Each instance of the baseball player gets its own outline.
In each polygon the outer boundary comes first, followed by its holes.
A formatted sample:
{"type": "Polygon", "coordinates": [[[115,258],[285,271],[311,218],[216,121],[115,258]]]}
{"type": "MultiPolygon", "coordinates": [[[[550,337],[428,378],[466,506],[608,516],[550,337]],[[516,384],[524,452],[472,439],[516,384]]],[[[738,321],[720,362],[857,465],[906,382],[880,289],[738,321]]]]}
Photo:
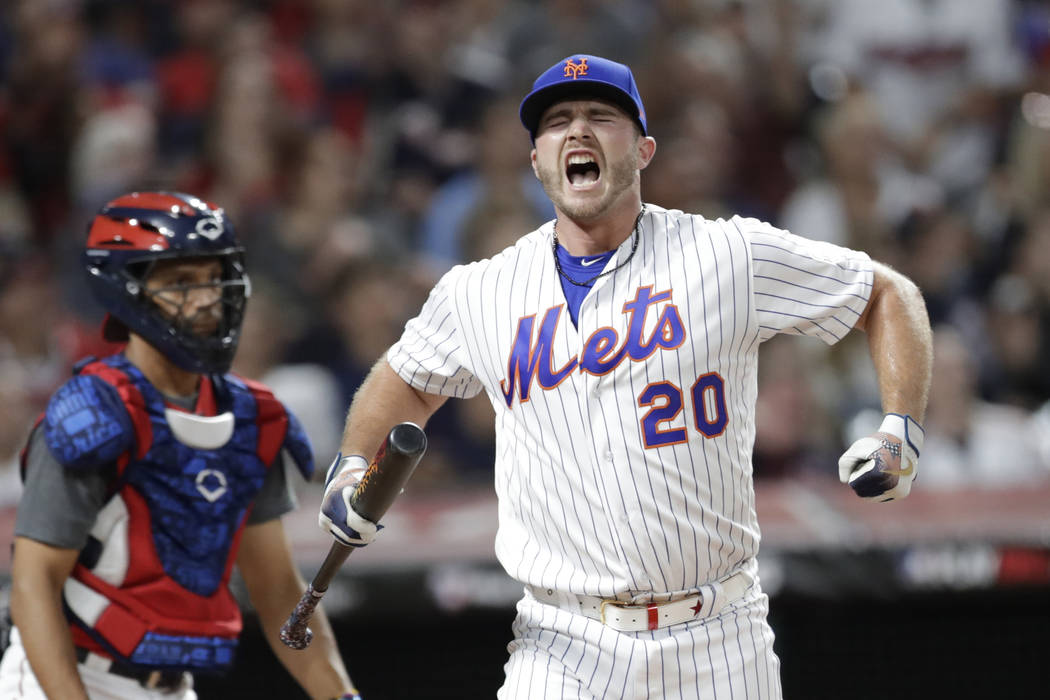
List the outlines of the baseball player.
{"type": "Polygon", "coordinates": [[[162,698],[194,700],[193,672],[220,673],[232,664],[241,627],[239,608],[227,585],[234,565],[238,567],[276,655],[313,698],[358,697],[340,659],[331,629],[322,616],[315,626],[319,638],[307,652],[292,652],[275,640],[278,628],[305,588],[292,560],[280,517],[296,505],[284,468],[293,464],[308,478],[313,468],[311,448],[298,421],[265,386],[227,372],[234,355],[250,287],[234,229],[221,208],[180,193],[146,192],[120,196],[102,208],[90,226],[83,262],[93,291],[108,313],[102,329],[108,340],[127,342],[122,352],[99,360],[89,357],[77,365],[74,377],[57,390],[31,434],[21,460],[25,489],[17,514],[12,574],[11,611],[15,628],[0,667],[0,698],[84,700],[162,698]]]}
{"type": "Polygon", "coordinates": [[[759,541],[751,469],[758,346],[777,333],[809,335],[833,344],[855,327],[867,331],[887,416],[875,433],[851,446],[839,461],[839,476],[861,496],[879,501],[905,497],[915,476],[931,365],[929,325],[920,293],[910,281],[860,252],[807,240],[753,219],[711,220],[641,202],[640,174],[657,151],[630,68],[596,56],[573,55],[541,74],[520,106],[520,118],[532,139],[531,166],[555,205],[557,217],[490,259],[454,268],[438,282],[421,311],[371,372],[353,400],[340,455],[329,471],[320,522],[344,542],[366,545],[375,528],[335,514],[386,428],[401,419],[422,423],[448,398],[486,393],[496,410],[497,556],[510,575],[523,583],[500,699],[555,698],[781,698],[779,668],[756,564],[759,541]]]}

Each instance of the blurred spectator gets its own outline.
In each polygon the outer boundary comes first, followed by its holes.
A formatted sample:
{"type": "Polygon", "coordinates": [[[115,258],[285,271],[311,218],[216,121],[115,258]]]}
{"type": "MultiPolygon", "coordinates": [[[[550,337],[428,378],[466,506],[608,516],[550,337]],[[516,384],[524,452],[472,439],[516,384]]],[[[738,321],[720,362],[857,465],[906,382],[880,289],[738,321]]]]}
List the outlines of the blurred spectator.
{"type": "Polygon", "coordinates": [[[122,192],[167,184],[157,181],[160,173],[156,157],[156,122],[154,113],[141,102],[128,100],[99,108],[86,116],[73,142],[68,174],[70,186],[69,217],[57,230],[51,248],[57,260],[58,275],[66,306],[76,314],[94,321],[99,320],[100,316],[81,270],[81,255],[86,232],[82,222],[91,219],[91,213],[122,192]]]}
{"type": "Polygon", "coordinates": [[[363,192],[365,177],[370,169],[346,135],[332,127],[318,127],[307,135],[289,168],[283,197],[269,208],[242,213],[247,236],[262,242],[249,262],[250,271],[258,271],[281,287],[282,293],[301,306],[319,305],[349,265],[375,257],[392,255],[406,244],[395,236],[381,234],[377,225],[368,217],[363,192]]]}
{"type": "Polygon", "coordinates": [[[982,183],[995,156],[996,130],[1001,127],[1001,103],[1021,83],[1023,65],[1012,38],[1012,5],[1010,0],[884,0],[875,4],[866,0],[842,0],[830,5],[831,16],[822,53],[827,68],[842,70],[849,80],[870,90],[894,144],[917,171],[932,173],[951,194],[969,194],[982,183]]]}
{"type": "Polygon", "coordinates": [[[319,469],[316,475],[322,479],[324,461],[337,453],[342,434],[345,405],[336,380],[331,371],[319,364],[293,364],[286,361],[288,347],[301,335],[306,317],[262,277],[252,277],[252,293],[241,330],[241,338],[232,370],[240,375],[261,381],[272,389],[276,397],[286,404],[301,422],[311,442],[319,469]]]}
{"type": "Polygon", "coordinates": [[[652,26],[652,10],[648,3],[631,0],[617,0],[613,2],[597,0],[547,0],[543,2],[519,3],[507,43],[507,55],[512,59],[516,75],[535,76],[560,59],[573,52],[601,55],[614,60],[630,63],[640,54],[645,43],[640,40],[652,26]]]}
{"type": "Polygon", "coordinates": [[[362,260],[342,270],[324,302],[321,316],[309,318],[312,323],[289,350],[287,360],[291,362],[319,363],[331,369],[339,382],[341,406],[348,406],[355,391],[375,361],[400,335],[412,311],[422,303],[426,288],[415,278],[416,272],[407,267],[374,260],[362,260]]]}
{"type": "Polygon", "coordinates": [[[756,405],[756,431],[753,458],[754,475],[758,479],[780,478],[809,474],[824,477],[834,476],[840,450],[828,412],[833,403],[834,387],[827,386],[827,373],[821,369],[826,349],[814,344],[783,336],[776,336],[762,345],[759,358],[758,395],[756,405]]]}
{"type": "Polygon", "coordinates": [[[175,179],[182,179],[188,168],[195,167],[204,145],[206,122],[210,114],[219,72],[218,49],[225,44],[225,36],[236,15],[236,3],[232,0],[187,0],[174,5],[170,22],[176,35],[173,48],[158,59],[156,70],[160,100],[161,123],[158,147],[168,166],[177,174],[175,179]]]}
{"type": "Polygon", "coordinates": [[[828,106],[817,122],[817,139],[823,163],[823,173],[802,185],[788,198],[780,215],[779,225],[797,234],[867,251],[876,259],[894,261],[900,257],[895,231],[914,212],[932,209],[941,204],[941,189],[931,179],[909,173],[896,162],[885,133],[885,128],[874,100],[868,93],[856,92],[828,106]]]}
{"type": "Polygon", "coordinates": [[[70,174],[76,210],[97,210],[101,205],[130,188],[144,188],[150,184],[155,164],[156,125],[153,112],[141,103],[129,101],[101,109],[86,119],[73,146],[70,174]]]}
{"type": "Polygon", "coordinates": [[[978,313],[974,291],[973,267],[977,243],[969,221],[955,212],[943,209],[913,216],[904,231],[902,246],[888,261],[896,262],[904,273],[910,276],[923,292],[931,322],[935,325],[942,322],[955,321],[962,325],[976,321],[978,313]]]}
{"type": "Polygon", "coordinates": [[[989,297],[986,309],[986,324],[982,339],[987,343],[972,343],[975,355],[984,362],[980,372],[982,394],[993,400],[1030,410],[1036,409],[1050,394],[1050,370],[1046,362],[1048,343],[1043,330],[1046,326],[1045,311],[1041,314],[1034,288],[1022,276],[1006,275],[999,279],[989,297]]]}
{"type": "Polygon", "coordinates": [[[968,487],[1003,488],[1025,486],[1050,479],[1050,465],[1044,462],[1039,451],[1037,426],[1031,414],[1016,407],[992,404],[979,399],[976,393],[976,368],[973,356],[963,337],[953,329],[941,325],[935,331],[935,363],[928,410],[925,423],[926,434],[919,479],[924,489],[942,489],[968,487]]]}
{"type": "Polygon", "coordinates": [[[1046,313],[1050,308],[1050,206],[1034,213],[1029,220],[1029,225],[1018,247],[1014,270],[1028,282],[1036,293],[1041,312],[1046,313]]]}
{"type": "Polygon", "coordinates": [[[537,228],[540,222],[537,221],[535,210],[522,200],[520,196],[511,198],[512,192],[503,191],[481,203],[464,223],[462,247],[464,260],[478,260],[490,257],[515,244],[519,238],[537,228]]]}
{"type": "Polygon", "coordinates": [[[79,68],[90,98],[96,106],[105,106],[131,98],[150,104],[155,101],[156,85],[149,41],[152,38],[146,30],[148,9],[144,4],[124,2],[117,0],[83,0],[84,23],[89,31],[79,68]]]}
{"type": "Polygon", "coordinates": [[[650,86],[645,98],[653,135],[667,143],[670,138],[692,139],[697,127],[688,125],[699,115],[684,103],[701,97],[709,128],[728,131],[728,144],[711,151],[714,158],[729,156],[729,167],[721,167],[719,189],[729,200],[726,206],[738,214],[772,220],[794,184],[785,159],[789,144],[800,128],[806,100],[797,46],[804,15],[794,0],[774,0],[765,3],[720,0],[708,3],[662,3],[661,12],[667,16],[669,34],[654,34],[651,49],[655,58],[641,64],[639,82],[650,86]],[[726,122],[720,126],[712,120],[714,110],[721,113],[726,122]]]}
{"type": "Polygon", "coordinates": [[[652,163],[643,182],[646,200],[662,206],[696,212],[710,219],[725,218],[749,208],[737,200],[737,193],[731,190],[737,163],[737,142],[730,125],[730,117],[721,104],[699,96],[683,102],[666,124],[668,133],[658,141],[662,156],[652,163]]]}
{"type": "Polygon", "coordinates": [[[0,291],[14,269],[19,251],[27,250],[32,247],[32,235],[33,231],[28,208],[25,201],[11,185],[0,178],[0,291]]]}
{"type": "Polygon", "coordinates": [[[1050,367],[1046,362],[1050,349],[1050,207],[1034,214],[1017,245],[1008,273],[998,279],[987,301],[987,330],[994,353],[983,374],[987,394],[994,399],[1008,402],[1033,410],[1050,397],[1050,367]]]}
{"type": "Polygon", "coordinates": [[[312,66],[300,48],[279,44],[265,15],[247,10],[223,29],[211,60],[218,60],[214,93],[210,100],[211,111],[204,132],[206,157],[188,169],[178,187],[225,203],[226,210],[236,221],[242,221],[244,215],[270,206],[279,194],[289,149],[298,144],[317,118],[320,108],[319,87],[312,66]]]}
{"type": "MultiPolygon", "coordinates": [[[[95,333],[78,324],[62,307],[58,285],[48,261],[40,256],[12,254],[4,261],[11,265],[0,280],[0,397],[0,484],[15,484],[11,474],[17,475],[17,456],[34,421],[43,410],[51,393],[69,377],[74,359],[94,351],[100,352],[106,349],[95,333]]],[[[4,502],[9,497],[15,497],[20,490],[20,486],[12,491],[2,488],[4,502]]]]}
{"type": "Polygon", "coordinates": [[[312,0],[309,5],[312,12],[303,43],[317,71],[323,90],[322,98],[326,115],[331,124],[360,148],[366,136],[368,111],[374,108],[372,103],[382,77],[385,62],[383,44],[390,13],[395,10],[390,3],[376,3],[371,0],[312,0]]]}
{"type": "Polygon", "coordinates": [[[9,65],[2,87],[9,110],[3,136],[4,145],[9,155],[14,179],[30,208],[35,238],[43,242],[54,236],[69,214],[67,177],[71,147],[78,129],[78,77],[76,68],[84,30],[77,15],[77,4],[71,1],[47,3],[30,0],[14,0],[3,9],[10,17],[14,38],[9,65]]]}
{"type": "Polygon", "coordinates": [[[391,21],[397,30],[389,32],[389,41],[384,49],[390,61],[383,83],[386,103],[392,118],[389,122],[394,175],[420,179],[422,185],[431,189],[468,164],[471,155],[469,130],[473,128],[484,104],[492,97],[497,86],[490,83],[479,73],[453,70],[455,38],[459,36],[462,0],[438,3],[422,0],[406,0],[391,21]]]}
{"type": "Polygon", "coordinates": [[[554,217],[553,207],[530,166],[529,156],[530,144],[518,118],[518,99],[509,97],[494,101],[486,107],[475,141],[476,160],[472,167],[451,178],[434,193],[423,219],[419,237],[421,253],[431,259],[437,272],[442,272],[453,265],[470,259],[465,254],[467,230],[474,221],[483,232],[488,224],[493,235],[500,235],[494,221],[486,223],[493,209],[520,209],[521,227],[510,237],[520,237],[554,217]]]}
{"type": "Polygon", "coordinates": [[[1050,6],[1045,2],[1020,2],[1018,23],[1020,44],[1027,56],[1030,68],[1025,94],[1017,102],[1013,123],[1005,137],[1007,142],[1007,167],[1018,206],[1027,216],[1042,208],[1050,207],[1050,6]]]}

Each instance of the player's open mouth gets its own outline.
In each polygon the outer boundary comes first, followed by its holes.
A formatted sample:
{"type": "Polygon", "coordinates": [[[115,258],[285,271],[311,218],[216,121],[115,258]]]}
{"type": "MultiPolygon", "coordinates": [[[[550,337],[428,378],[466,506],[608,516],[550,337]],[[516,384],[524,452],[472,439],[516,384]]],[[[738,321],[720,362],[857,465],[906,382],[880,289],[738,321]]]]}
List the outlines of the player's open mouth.
{"type": "Polygon", "coordinates": [[[582,188],[596,183],[600,178],[600,168],[592,156],[587,154],[578,153],[569,155],[567,159],[566,172],[566,176],[571,185],[576,188],[582,188]]]}

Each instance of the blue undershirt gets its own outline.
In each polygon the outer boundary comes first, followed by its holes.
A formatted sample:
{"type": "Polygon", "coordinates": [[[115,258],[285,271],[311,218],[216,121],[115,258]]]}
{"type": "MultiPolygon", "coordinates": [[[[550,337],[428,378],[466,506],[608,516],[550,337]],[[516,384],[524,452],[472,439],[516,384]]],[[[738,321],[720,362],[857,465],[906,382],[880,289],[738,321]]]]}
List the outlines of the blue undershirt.
{"type": "Polygon", "coordinates": [[[593,284],[594,278],[602,272],[615,251],[610,251],[598,255],[582,256],[572,256],[564,247],[559,244],[556,251],[557,258],[564,273],[561,277],[561,284],[573,325],[578,327],[578,313],[583,301],[593,284]],[[571,283],[565,278],[565,274],[577,282],[588,283],[584,286],[571,283]],[[584,262],[590,263],[584,266],[584,262]]]}

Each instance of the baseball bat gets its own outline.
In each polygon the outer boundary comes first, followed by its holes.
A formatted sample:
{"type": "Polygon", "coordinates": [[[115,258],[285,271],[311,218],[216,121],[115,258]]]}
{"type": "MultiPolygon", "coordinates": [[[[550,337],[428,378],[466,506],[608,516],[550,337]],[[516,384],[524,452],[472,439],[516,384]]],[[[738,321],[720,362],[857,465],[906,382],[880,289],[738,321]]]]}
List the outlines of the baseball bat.
{"type": "MultiPolygon", "coordinates": [[[[422,429],[414,423],[404,422],[392,428],[350,499],[350,505],[357,514],[377,524],[396,498],[420,461],[426,449],[427,439],[422,429]]],[[[311,643],[313,634],[308,627],[308,622],[337,572],[354,548],[334,541],[321,566],[280,631],[280,639],[288,647],[299,650],[304,649],[311,643]]]]}

